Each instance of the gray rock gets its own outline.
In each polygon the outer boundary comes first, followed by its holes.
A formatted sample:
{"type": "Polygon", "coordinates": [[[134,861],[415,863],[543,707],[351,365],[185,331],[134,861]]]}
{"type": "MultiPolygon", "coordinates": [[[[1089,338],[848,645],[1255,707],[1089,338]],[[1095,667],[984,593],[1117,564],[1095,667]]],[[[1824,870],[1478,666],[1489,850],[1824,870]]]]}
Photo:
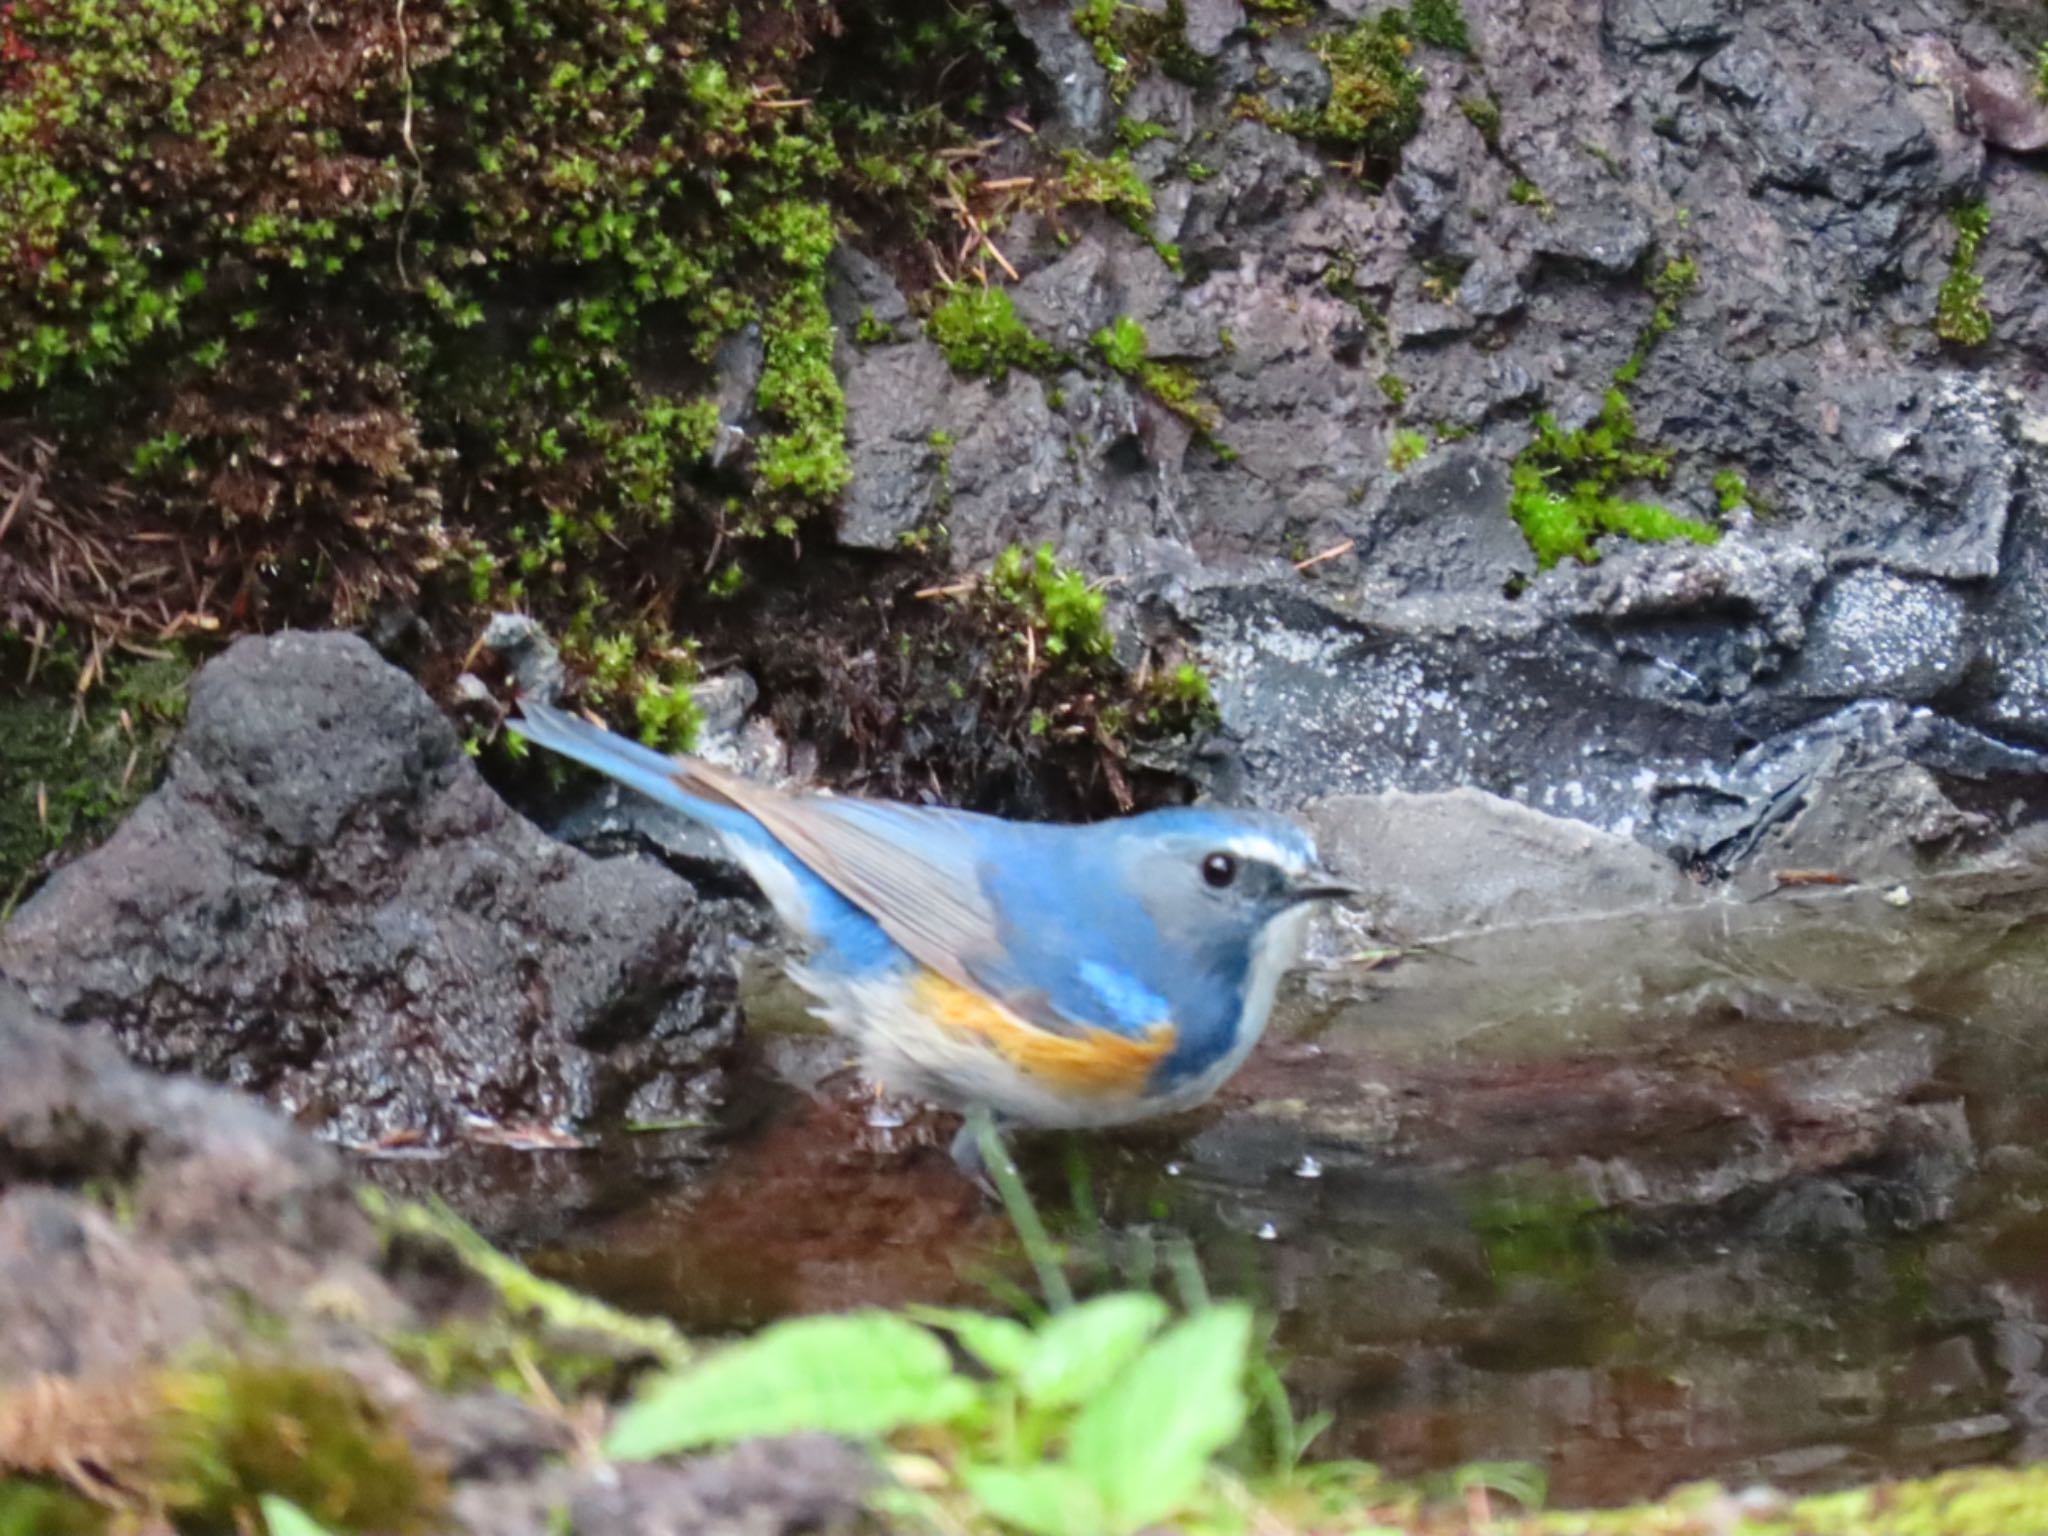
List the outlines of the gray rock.
{"type": "Polygon", "coordinates": [[[1496,462],[1461,445],[1439,450],[1403,477],[1358,548],[1357,562],[1381,602],[1447,597],[1459,604],[1494,604],[1512,578],[1531,569],[1527,545],[1515,524],[1502,513],[1508,492],[1505,474],[1496,462]]]}
{"type": "Polygon", "coordinates": [[[2048,147],[2048,102],[2044,102],[2033,80],[2022,72],[1999,64],[1974,68],[1945,37],[1924,34],[1911,39],[1900,67],[1904,79],[1942,88],[1969,127],[1982,135],[1986,143],[2017,153],[2033,153],[2048,147]]]}
{"type": "Polygon", "coordinates": [[[1638,269],[1654,244],[1650,222],[1643,212],[1615,196],[1610,186],[1589,188],[1581,192],[1550,192],[1558,212],[1553,220],[1540,220],[1532,248],[1543,256],[1573,264],[1601,277],[1619,277],[1638,269]]]}
{"type": "MultiPolygon", "coordinates": [[[[1246,15],[1240,0],[1185,0],[1183,34],[1188,45],[1197,55],[1212,58],[1221,52],[1225,44],[1245,25],[1246,15]]],[[[1157,0],[1156,9],[1165,10],[1164,0],[1157,0]]]]}
{"type": "Polygon", "coordinates": [[[1602,23],[1607,37],[1614,46],[1650,52],[1671,49],[1703,49],[1724,42],[1735,34],[1736,10],[1730,0],[1604,0],[1602,23]]]}
{"type": "Polygon", "coordinates": [[[1698,887],[1685,880],[1675,865],[1632,840],[1470,789],[1419,795],[1396,791],[1373,796],[1341,796],[1318,802],[1307,812],[1320,852],[1331,867],[1365,887],[1367,910],[1394,933],[1433,936],[1510,924],[1639,909],[1653,911],[1698,898],[1698,887]]]}
{"type": "Polygon", "coordinates": [[[67,1022],[111,1024],[131,1057],[162,1068],[197,1071],[261,1091],[305,1121],[351,1142],[403,1131],[448,1136],[470,1115],[501,1121],[576,1121],[614,1111],[650,1081],[692,1074],[732,1030],[733,976],[720,929],[686,884],[645,861],[600,865],[554,843],[508,810],[473,771],[448,724],[413,683],[352,637],[289,635],[242,641],[200,674],[168,781],[97,851],[61,871],[0,936],[0,972],[23,985],[40,1008],[67,1022]]]}
{"type": "Polygon", "coordinates": [[[830,313],[843,338],[853,337],[864,315],[871,317],[875,323],[894,328],[906,327],[911,317],[907,302],[891,276],[877,262],[849,244],[837,247],[828,266],[827,302],[830,313]]]}
{"type": "Polygon", "coordinates": [[[910,533],[937,515],[943,462],[932,442],[953,384],[952,371],[936,348],[920,338],[902,345],[877,347],[857,352],[847,364],[847,442],[853,477],[839,509],[839,543],[859,549],[892,550],[910,533]]]}
{"type": "Polygon", "coordinates": [[[1470,314],[1482,319],[1500,319],[1520,312],[1525,305],[1527,296],[1523,286],[1524,273],[1517,264],[1497,251],[1481,255],[1465,272],[1456,294],[1458,306],[1470,314]]]}
{"type": "Polygon", "coordinates": [[[691,1536],[715,1532],[722,1536],[848,1536],[871,1527],[865,1499],[880,1477],[867,1454],[847,1443],[817,1434],[757,1442],[681,1464],[620,1464],[605,1480],[590,1479],[573,1496],[569,1508],[577,1536],[691,1536]]]}
{"type": "Polygon", "coordinates": [[[234,1338],[252,1306],[278,1319],[305,1320],[308,1292],[352,1295],[369,1323],[402,1326],[410,1314],[378,1275],[380,1246],[338,1158],[241,1096],[187,1079],[165,1079],[133,1067],[101,1033],[62,1027],[36,1015],[21,992],[0,982],[0,1171],[0,1389],[38,1374],[103,1375],[185,1357],[200,1343],[234,1338]],[[87,1185],[126,1190],[128,1213],[119,1222],[70,1192],[87,1185]]]}
{"type": "Polygon", "coordinates": [[[1133,655],[1140,632],[1191,647],[1214,674],[1225,727],[1195,769],[1212,790],[1286,808],[1331,792],[1490,790],[1721,870],[1755,859],[1787,785],[1827,783],[1846,738],[1893,764],[1854,795],[1876,846],[1982,807],[2048,804],[2041,758],[1998,742],[2048,745],[2048,529],[2028,501],[2048,434],[2032,401],[2048,354],[2048,186],[1985,142],[2024,142],[1971,107],[1972,80],[2025,62],[1954,0],[1918,0],[1910,16],[1733,0],[1603,0],[1599,29],[1566,5],[1469,17],[1501,121],[1496,155],[1459,108],[1477,89],[1458,62],[1427,52],[1423,125],[1381,194],[1313,148],[1231,111],[1247,91],[1283,110],[1323,99],[1313,28],[1226,44],[1209,85],[1144,79],[1148,117],[1170,125],[1157,233],[1183,246],[1185,283],[1111,220],[1070,229],[1059,251],[1027,220],[1019,309],[1083,361],[1055,384],[956,381],[932,358],[858,363],[848,378],[857,452],[853,542],[884,548],[946,496],[955,561],[971,568],[1008,543],[1052,539],[1066,559],[1125,580],[1113,611],[1133,655]],[[1508,471],[1540,411],[1586,426],[1657,308],[1646,280],[1680,256],[1699,274],[1627,390],[1640,444],[1669,452],[1670,477],[1624,493],[1725,528],[1714,547],[1599,541],[1598,564],[1539,571],[1508,514],[1508,471]],[[1116,312],[1140,318],[1155,353],[1190,363],[1235,460],[1218,459],[1139,391],[1092,375],[1085,336],[1116,312]],[[1930,330],[1956,239],[1948,210],[1981,194],[1993,211],[1978,265],[1997,335],[1963,364],[1930,330]],[[1397,426],[1462,437],[1398,476],[1385,462],[1397,426]],[[1543,187],[1555,216],[1510,201],[1515,175],[1543,187]],[[944,489],[925,442],[935,427],[955,439],[944,489]],[[1184,186],[1175,157],[1197,157],[1215,175],[1184,186]],[[1447,303],[1437,302],[1447,262],[1463,268],[1447,303]]]}
{"type": "Polygon", "coordinates": [[[718,410],[719,434],[710,456],[714,468],[738,454],[747,440],[755,417],[756,397],[765,366],[765,345],[759,323],[750,322],[726,337],[718,347],[712,362],[715,381],[714,398],[718,410]]]}
{"type": "Polygon", "coordinates": [[[525,614],[499,613],[490,618],[481,637],[482,645],[506,663],[519,697],[548,705],[559,703],[567,674],[558,651],[542,625],[525,614]]]}
{"type": "Polygon", "coordinates": [[[1906,578],[1881,569],[1865,568],[1847,572],[1829,585],[1812,618],[1805,645],[1785,681],[1794,693],[1842,699],[1887,698],[1915,701],[1931,699],[1957,684],[1975,659],[1969,601],[1954,585],[1922,578],[1906,578]]]}
{"type": "Polygon", "coordinates": [[[1006,0],[1005,7],[1036,54],[1039,76],[1052,90],[1058,125],[1066,134],[1083,139],[1092,138],[1102,131],[1111,118],[1110,82],[1087,41],[1073,28],[1072,7],[1059,0],[1006,0]]]}

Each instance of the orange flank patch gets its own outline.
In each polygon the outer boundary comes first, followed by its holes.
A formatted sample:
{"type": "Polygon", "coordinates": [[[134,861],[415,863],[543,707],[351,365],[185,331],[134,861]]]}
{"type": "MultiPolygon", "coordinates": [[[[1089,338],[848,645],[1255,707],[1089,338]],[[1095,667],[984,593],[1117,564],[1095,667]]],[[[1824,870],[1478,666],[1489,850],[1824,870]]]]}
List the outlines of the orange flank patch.
{"type": "Polygon", "coordinates": [[[1138,1038],[1099,1028],[1083,1028],[1072,1034],[1059,1034],[1029,1025],[996,1003],[927,969],[912,984],[916,1007],[949,1034],[971,1038],[987,1044],[1018,1070],[1067,1091],[1106,1096],[1138,1093],[1160,1060],[1173,1049],[1178,1033],[1170,1021],[1152,1025],[1138,1038]]]}

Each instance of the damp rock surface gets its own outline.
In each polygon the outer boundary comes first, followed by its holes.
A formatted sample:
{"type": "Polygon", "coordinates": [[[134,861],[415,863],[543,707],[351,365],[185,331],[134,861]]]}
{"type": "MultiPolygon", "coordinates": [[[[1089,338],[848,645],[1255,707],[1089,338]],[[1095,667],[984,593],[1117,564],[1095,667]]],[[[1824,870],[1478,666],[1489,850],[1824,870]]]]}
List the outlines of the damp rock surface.
{"type": "Polygon", "coordinates": [[[732,976],[717,908],[660,865],[632,858],[600,863],[553,842],[507,807],[470,766],[453,729],[416,685],[352,636],[292,634],[242,641],[200,674],[167,782],[99,850],[64,869],[0,934],[0,966],[43,1010],[71,1024],[110,1026],[134,1060],[224,1080],[263,1094],[305,1122],[353,1143],[404,1134],[444,1139],[474,1117],[501,1124],[574,1122],[602,1113],[671,1111],[731,1028],[732,976]]]}

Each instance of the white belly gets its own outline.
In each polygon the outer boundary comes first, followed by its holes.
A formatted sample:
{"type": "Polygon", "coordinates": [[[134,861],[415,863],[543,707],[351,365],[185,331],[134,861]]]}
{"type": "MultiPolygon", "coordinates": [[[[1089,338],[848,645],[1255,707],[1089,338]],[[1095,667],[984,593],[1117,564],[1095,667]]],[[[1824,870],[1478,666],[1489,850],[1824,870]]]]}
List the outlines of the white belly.
{"type": "Polygon", "coordinates": [[[910,1010],[900,976],[856,980],[827,976],[793,965],[791,976],[819,1001],[815,1011],[829,1026],[856,1042],[866,1074],[891,1092],[960,1110],[982,1105],[1004,1118],[1043,1128],[1084,1129],[1122,1124],[1188,1109],[1207,1101],[1237,1071],[1264,1031],[1280,981],[1298,956],[1309,914],[1300,906],[1282,914],[1262,932],[1247,978],[1242,1010],[1231,1047],[1194,1078],[1160,1093],[1076,1094],[1024,1072],[993,1047],[975,1037],[943,1031],[910,1010]]]}

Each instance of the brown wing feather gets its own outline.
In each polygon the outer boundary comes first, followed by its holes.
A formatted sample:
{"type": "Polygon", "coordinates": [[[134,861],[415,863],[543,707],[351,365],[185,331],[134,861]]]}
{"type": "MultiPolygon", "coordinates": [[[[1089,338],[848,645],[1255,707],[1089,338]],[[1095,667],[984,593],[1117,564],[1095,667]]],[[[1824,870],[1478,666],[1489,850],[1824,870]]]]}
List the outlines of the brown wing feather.
{"type": "Polygon", "coordinates": [[[976,959],[995,959],[1001,948],[996,915],[981,892],[970,849],[944,846],[949,830],[937,822],[924,829],[935,853],[923,855],[861,821],[862,815],[893,815],[898,809],[887,804],[785,794],[695,760],[679,760],[676,782],[687,792],[724,802],[753,816],[780,842],[836,890],[875,919],[892,939],[928,968],[973,993],[992,997],[1039,1028],[1067,1035],[1074,1029],[1039,992],[995,991],[976,970],[976,959]]]}

